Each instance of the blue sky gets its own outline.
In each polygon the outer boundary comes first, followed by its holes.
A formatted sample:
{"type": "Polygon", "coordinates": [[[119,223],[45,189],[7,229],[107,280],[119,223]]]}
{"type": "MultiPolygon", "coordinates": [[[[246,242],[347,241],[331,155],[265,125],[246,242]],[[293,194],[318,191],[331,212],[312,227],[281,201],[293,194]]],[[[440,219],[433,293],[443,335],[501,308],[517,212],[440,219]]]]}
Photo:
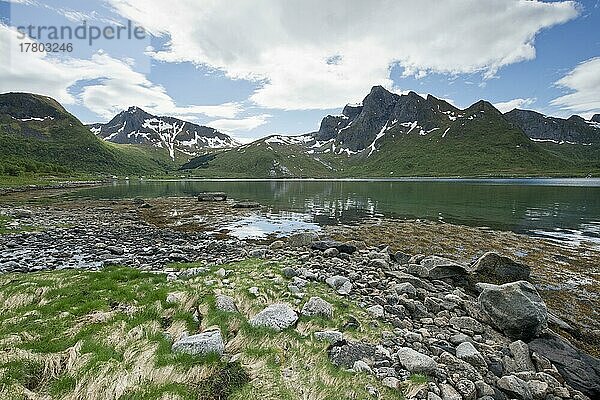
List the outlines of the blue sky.
{"type": "Polygon", "coordinates": [[[323,115],[339,113],[345,103],[359,102],[376,83],[400,93],[410,90],[447,99],[462,108],[484,98],[506,111],[516,106],[564,117],[576,113],[587,117],[600,112],[600,0],[573,2],[546,2],[507,0],[402,1],[312,0],[280,2],[272,0],[206,2],[186,0],[102,0],[76,1],[0,0],[1,38],[0,92],[31,91],[55,97],[84,122],[106,121],[119,111],[133,104],[160,115],[171,115],[216,127],[244,141],[275,133],[294,134],[316,130],[323,115]],[[146,39],[98,40],[90,46],[85,40],[53,40],[59,43],[73,42],[73,53],[37,54],[21,52],[15,29],[20,26],[80,26],[83,21],[101,28],[123,24],[128,20],[146,29],[146,39]]]}

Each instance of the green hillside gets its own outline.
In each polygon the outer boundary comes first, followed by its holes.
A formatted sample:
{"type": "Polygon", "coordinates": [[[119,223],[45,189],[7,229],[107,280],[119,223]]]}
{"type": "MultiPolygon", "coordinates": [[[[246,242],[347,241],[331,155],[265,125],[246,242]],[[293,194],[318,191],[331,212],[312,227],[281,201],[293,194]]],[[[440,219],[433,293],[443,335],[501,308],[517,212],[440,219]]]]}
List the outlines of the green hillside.
{"type": "Polygon", "coordinates": [[[25,172],[60,173],[117,174],[141,174],[162,172],[172,167],[167,154],[150,148],[109,144],[97,138],[76,118],[70,114],[59,104],[50,98],[38,95],[17,93],[0,94],[0,174],[17,175],[25,172]]]}

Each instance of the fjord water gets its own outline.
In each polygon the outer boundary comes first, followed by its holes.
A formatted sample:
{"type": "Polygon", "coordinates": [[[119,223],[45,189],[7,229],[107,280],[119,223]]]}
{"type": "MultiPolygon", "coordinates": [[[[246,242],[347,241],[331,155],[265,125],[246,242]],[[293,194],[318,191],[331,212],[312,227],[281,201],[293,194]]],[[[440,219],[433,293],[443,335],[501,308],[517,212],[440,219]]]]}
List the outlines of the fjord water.
{"type": "MultiPolygon", "coordinates": [[[[504,230],[544,237],[570,244],[577,244],[584,240],[600,246],[600,179],[390,179],[390,180],[253,180],[152,181],[120,183],[77,191],[74,196],[100,199],[149,198],[176,196],[194,196],[201,192],[223,191],[232,199],[256,201],[267,207],[270,217],[280,220],[287,218],[317,224],[352,224],[364,219],[380,217],[438,220],[450,223],[504,230]]],[[[249,219],[248,224],[266,221],[249,219]]],[[[274,224],[280,228],[283,224],[274,224]]]]}

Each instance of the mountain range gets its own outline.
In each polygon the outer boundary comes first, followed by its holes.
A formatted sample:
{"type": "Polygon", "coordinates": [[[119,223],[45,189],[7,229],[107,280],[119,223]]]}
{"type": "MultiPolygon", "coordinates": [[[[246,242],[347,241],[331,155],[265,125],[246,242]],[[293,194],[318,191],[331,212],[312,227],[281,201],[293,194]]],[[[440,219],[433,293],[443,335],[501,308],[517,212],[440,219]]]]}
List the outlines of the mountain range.
{"type": "Polygon", "coordinates": [[[172,117],[161,117],[150,114],[138,107],[133,106],[127,110],[119,113],[112,120],[105,124],[99,123],[88,125],[89,129],[99,137],[107,141],[120,144],[134,144],[149,145],[168,150],[170,156],[174,161],[178,152],[184,156],[194,156],[207,149],[235,147],[238,143],[229,136],[212,128],[195,124],[172,117]]]}
{"type": "Polygon", "coordinates": [[[576,115],[566,119],[551,117],[533,111],[516,109],[502,115],[491,103],[481,100],[464,110],[431,95],[423,97],[414,92],[403,94],[392,93],[376,85],[360,104],[348,104],[339,115],[329,115],[323,118],[317,131],[294,136],[273,135],[242,146],[228,135],[212,128],[170,117],[157,117],[135,106],[119,113],[108,123],[85,126],[55,101],[47,97],[23,93],[0,94],[0,153],[3,163],[23,165],[34,163],[84,172],[171,173],[211,177],[357,177],[432,176],[597,175],[600,170],[600,114],[586,120],[576,115]]]}

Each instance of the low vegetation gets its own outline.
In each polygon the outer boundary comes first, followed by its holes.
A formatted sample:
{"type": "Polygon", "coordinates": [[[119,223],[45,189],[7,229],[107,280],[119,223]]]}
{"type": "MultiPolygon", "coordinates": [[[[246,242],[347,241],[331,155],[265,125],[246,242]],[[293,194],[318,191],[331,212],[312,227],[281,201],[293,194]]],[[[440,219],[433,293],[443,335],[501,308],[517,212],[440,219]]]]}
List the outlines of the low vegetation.
{"type": "MultiPolygon", "coordinates": [[[[372,375],[351,373],[330,364],[326,351],[327,343],[317,341],[311,336],[315,330],[339,329],[351,315],[362,321],[360,328],[344,332],[347,337],[376,342],[384,330],[392,328],[377,321],[357,305],[341,297],[324,285],[307,287],[306,298],[317,294],[334,305],[336,312],[332,320],[302,317],[296,327],[279,333],[252,327],[247,319],[268,305],[281,300],[293,304],[297,301],[287,290],[287,282],[280,274],[281,264],[265,261],[250,260],[223,266],[228,272],[227,278],[218,277],[215,266],[204,274],[187,279],[168,282],[165,275],[121,267],[113,267],[94,272],[73,270],[33,273],[25,275],[9,274],[0,277],[0,386],[1,399],[255,399],[320,399],[367,398],[367,385],[376,388],[387,398],[400,398],[401,394],[386,388],[372,375]],[[226,356],[221,359],[215,356],[200,357],[171,352],[171,342],[184,332],[195,333],[219,325],[226,343],[226,356]],[[234,297],[240,313],[226,313],[215,309],[215,294],[226,294],[234,297]],[[258,297],[249,292],[249,287],[258,287],[258,297]]],[[[426,381],[426,377],[413,377],[405,383],[407,390],[426,381]]],[[[190,268],[195,265],[174,265],[173,269],[190,268]]]]}

